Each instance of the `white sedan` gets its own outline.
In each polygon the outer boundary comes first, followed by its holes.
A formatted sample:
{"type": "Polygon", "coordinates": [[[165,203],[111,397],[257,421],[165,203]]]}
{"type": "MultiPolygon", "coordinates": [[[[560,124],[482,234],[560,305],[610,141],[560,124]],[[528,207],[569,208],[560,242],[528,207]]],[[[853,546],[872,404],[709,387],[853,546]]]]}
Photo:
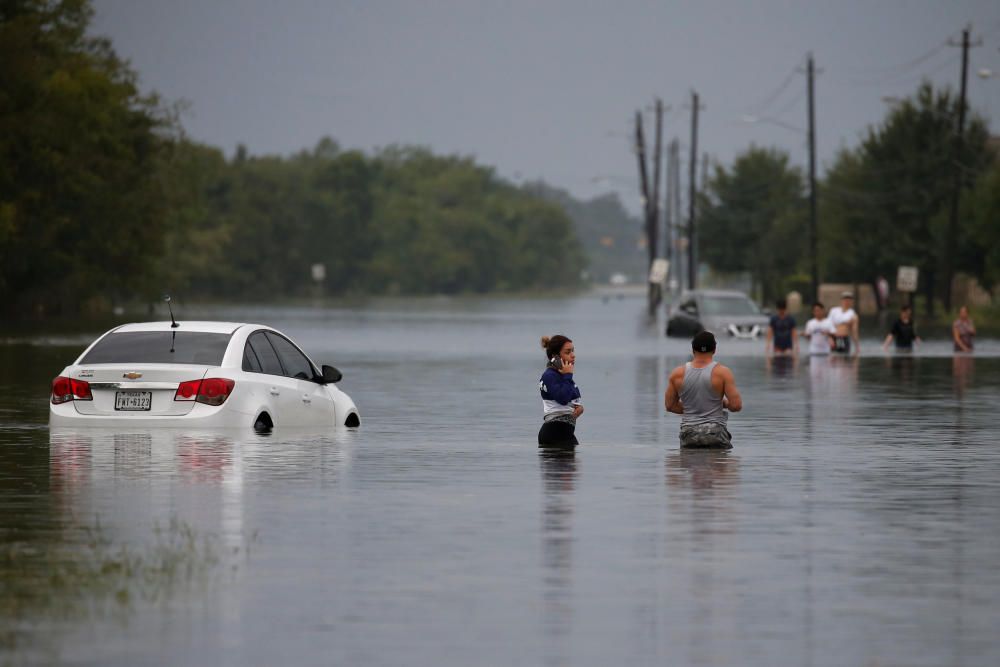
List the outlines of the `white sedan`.
{"type": "Polygon", "coordinates": [[[110,330],[91,344],[72,365],[68,366],[53,380],[50,403],[50,424],[54,426],[88,426],[248,427],[264,431],[280,426],[330,427],[335,425],[360,426],[360,416],[352,399],[334,385],[343,377],[335,367],[323,365],[321,371],[285,334],[264,325],[242,323],[182,321],[127,324],[110,330]]]}

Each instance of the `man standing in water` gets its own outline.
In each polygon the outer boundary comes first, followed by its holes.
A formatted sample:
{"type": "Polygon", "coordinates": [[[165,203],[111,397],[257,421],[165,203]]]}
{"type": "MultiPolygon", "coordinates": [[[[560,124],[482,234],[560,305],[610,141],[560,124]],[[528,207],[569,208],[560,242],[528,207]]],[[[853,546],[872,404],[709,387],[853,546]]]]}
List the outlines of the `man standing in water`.
{"type": "Polygon", "coordinates": [[[845,354],[858,354],[860,350],[859,343],[859,321],[857,313],[853,310],[853,294],[849,291],[844,291],[841,296],[841,306],[831,308],[827,319],[835,326],[835,333],[833,339],[833,352],[845,354]]]}
{"type": "Polygon", "coordinates": [[[771,317],[766,336],[765,355],[770,357],[772,353],[776,356],[792,355],[798,358],[798,335],[796,321],[787,311],[787,301],[783,298],[776,301],[777,314],[771,317]]]}
{"type": "Polygon", "coordinates": [[[716,342],[712,332],[704,331],[695,336],[692,342],[693,360],[673,370],[669,377],[664,399],[666,411],[681,415],[680,436],[681,447],[693,447],[732,448],[731,435],[727,428],[728,411],[737,412],[742,409],[742,400],[731,370],[715,361],[716,342]]]}

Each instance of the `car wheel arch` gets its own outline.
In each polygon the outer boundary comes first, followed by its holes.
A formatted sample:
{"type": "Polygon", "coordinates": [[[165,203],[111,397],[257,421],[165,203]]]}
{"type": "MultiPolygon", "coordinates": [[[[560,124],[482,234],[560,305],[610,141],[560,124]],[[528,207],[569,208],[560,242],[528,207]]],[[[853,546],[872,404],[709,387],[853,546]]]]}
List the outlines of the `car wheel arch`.
{"type": "Polygon", "coordinates": [[[274,427],[273,420],[268,412],[265,410],[258,414],[253,423],[253,429],[258,432],[270,432],[274,427]]]}

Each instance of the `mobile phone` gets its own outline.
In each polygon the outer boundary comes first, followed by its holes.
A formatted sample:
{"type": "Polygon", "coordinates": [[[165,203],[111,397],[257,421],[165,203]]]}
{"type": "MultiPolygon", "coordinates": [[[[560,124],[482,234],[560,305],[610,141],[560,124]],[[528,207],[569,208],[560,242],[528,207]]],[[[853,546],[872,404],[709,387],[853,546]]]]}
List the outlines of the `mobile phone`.
{"type": "Polygon", "coordinates": [[[550,359],[550,363],[551,367],[557,370],[561,370],[563,366],[563,362],[559,356],[555,356],[550,359]]]}

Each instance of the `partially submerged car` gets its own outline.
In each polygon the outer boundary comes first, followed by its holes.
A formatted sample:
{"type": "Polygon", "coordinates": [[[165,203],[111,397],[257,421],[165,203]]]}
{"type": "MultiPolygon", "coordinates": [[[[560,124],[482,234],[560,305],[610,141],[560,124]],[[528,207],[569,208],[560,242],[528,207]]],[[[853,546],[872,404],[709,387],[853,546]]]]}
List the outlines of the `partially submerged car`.
{"type": "Polygon", "coordinates": [[[50,424],[54,426],[143,427],[250,427],[263,432],[277,426],[333,427],[337,425],[360,426],[360,415],[352,399],[335,385],[343,376],[335,367],[325,365],[320,369],[285,334],[261,324],[186,321],[125,324],[103,334],[53,380],[50,399],[50,424]]]}
{"type": "Polygon", "coordinates": [[[682,293],[669,312],[666,332],[667,336],[678,336],[691,337],[704,330],[712,331],[717,337],[727,335],[737,338],[753,339],[764,333],[769,323],[769,319],[745,293],[733,290],[690,290],[682,293]]]}

